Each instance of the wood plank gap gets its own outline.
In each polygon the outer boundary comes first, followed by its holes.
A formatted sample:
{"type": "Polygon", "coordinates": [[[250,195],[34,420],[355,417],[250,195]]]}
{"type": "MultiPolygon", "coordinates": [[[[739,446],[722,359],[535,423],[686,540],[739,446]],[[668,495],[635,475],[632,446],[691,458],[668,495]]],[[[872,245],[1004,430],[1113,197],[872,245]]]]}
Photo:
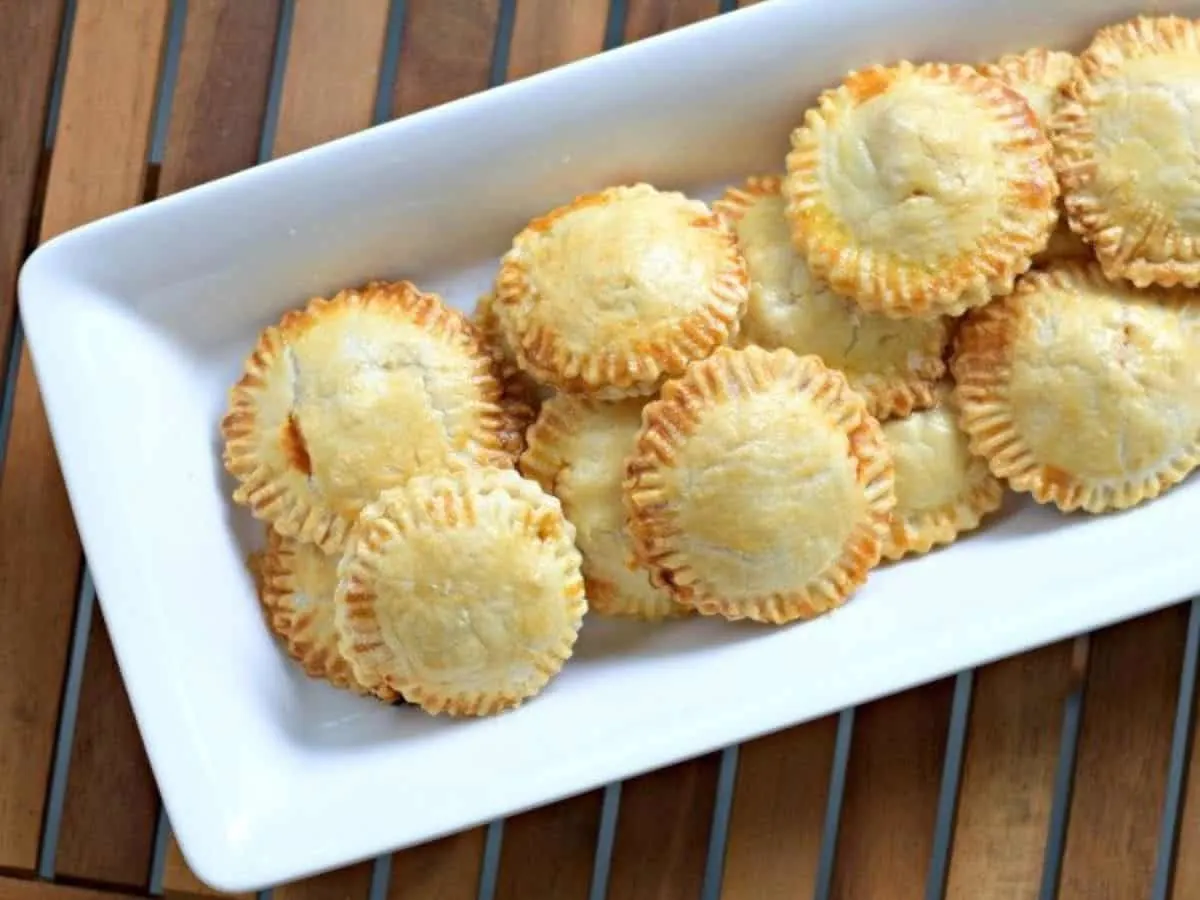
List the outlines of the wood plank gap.
{"type": "Polygon", "coordinates": [[[621,782],[616,782],[606,786],[604,790],[596,847],[594,854],[592,878],[589,890],[588,900],[606,900],[613,849],[620,806],[621,790],[621,782]]]}
{"type": "Polygon", "coordinates": [[[610,0],[605,27],[603,46],[604,50],[614,49],[624,43],[628,11],[627,0],[610,0]]]}
{"type": "Polygon", "coordinates": [[[814,895],[815,900],[827,900],[831,895],[842,809],[845,794],[846,778],[854,728],[855,708],[844,710],[839,714],[830,776],[820,852],[818,861],[814,895]]]}
{"type": "Polygon", "coordinates": [[[37,869],[39,877],[50,880],[54,878],[58,843],[60,832],[84,671],[95,602],[95,592],[89,570],[84,566],[82,570],[72,629],[72,636],[55,740],[50,779],[45,806],[37,869]]]}
{"type": "Polygon", "coordinates": [[[478,900],[494,900],[496,889],[503,842],[504,823],[502,819],[488,824],[479,881],[478,900]]]}
{"type": "Polygon", "coordinates": [[[401,59],[407,13],[407,0],[391,0],[386,27],[383,53],[378,80],[372,122],[377,125],[389,121],[392,117],[392,110],[401,59]]]}
{"type": "Polygon", "coordinates": [[[1181,814],[1190,755],[1196,692],[1197,664],[1200,653],[1200,597],[1190,602],[1184,657],[1180,680],[1167,781],[1166,795],[1159,832],[1159,841],[1151,894],[1152,900],[1167,900],[1172,892],[1176,853],[1178,845],[1181,814]]]}
{"type": "Polygon", "coordinates": [[[516,0],[501,0],[495,32],[488,87],[497,87],[505,82],[508,70],[516,15],[516,0]]]}
{"type": "Polygon", "coordinates": [[[164,892],[164,882],[168,849],[171,835],[170,823],[160,799],[156,823],[153,850],[148,878],[148,894],[155,897],[162,896],[164,892]]]}
{"type": "Polygon", "coordinates": [[[272,66],[257,158],[259,163],[266,162],[273,157],[280,117],[284,83],[286,74],[295,14],[295,0],[283,0],[281,7],[273,49],[272,66]]]}
{"type": "Polygon", "coordinates": [[[1060,881],[1067,829],[1069,822],[1076,762],[1090,654],[1090,638],[1086,634],[1076,638],[1072,646],[1072,688],[1064,705],[1060,751],[1043,865],[1043,876],[1038,896],[1040,900],[1056,900],[1060,881]]]}
{"type": "Polygon", "coordinates": [[[725,747],[722,751],[704,874],[700,895],[703,900],[718,900],[721,892],[730,821],[738,767],[738,746],[725,747]]]}
{"type": "Polygon", "coordinates": [[[934,834],[933,849],[926,889],[926,900],[941,900],[945,894],[966,739],[973,687],[973,670],[968,670],[956,676],[947,741],[934,834]]]}

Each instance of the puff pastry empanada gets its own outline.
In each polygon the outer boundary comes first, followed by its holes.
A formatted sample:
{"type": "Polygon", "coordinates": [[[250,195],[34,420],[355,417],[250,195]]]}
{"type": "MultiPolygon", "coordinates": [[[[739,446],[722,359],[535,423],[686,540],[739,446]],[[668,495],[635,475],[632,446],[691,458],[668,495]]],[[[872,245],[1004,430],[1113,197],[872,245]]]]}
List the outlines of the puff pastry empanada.
{"type": "Polygon", "coordinates": [[[576,543],[581,552],[589,609],[598,613],[653,620],[688,614],[691,610],[673,601],[670,593],[652,584],[647,570],[635,561],[622,501],[622,483],[627,458],[633,451],[645,400],[636,399],[607,403],[560,393],[543,405],[539,418],[528,433],[528,448],[519,463],[522,474],[534,479],[561,500],[565,515],[576,528],[576,543]]]}
{"type": "Polygon", "coordinates": [[[1097,264],[1061,263],[1049,270],[1027,274],[1014,293],[970,314],[960,329],[952,365],[961,420],[973,452],[986,458],[993,473],[1041,503],[1053,503],[1064,511],[1083,510],[1094,513],[1127,508],[1157,496],[1184,478],[1200,462],[1200,305],[1186,292],[1161,289],[1140,292],[1125,282],[1108,281],[1097,264]]]}
{"type": "Polygon", "coordinates": [[[891,67],[876,66],[852,73],[839,87],[825,91],[792,134],[784,190],[794,242],[815,276],[868,311],[894,316],[957,315],[1011,289],[1014,279],[1029,268],[1033,256],[1044,249],[1056,218],[1057,185],[1048,141],[1030,107],[1015,90],[964,65],[901,63],[891,67]]]}
{"type": "Polygon", "coordinates": [[[682,378],[664,384],[661,398],[648,404],[624,485],[625,501],[637,556],[676,600],[705,614],[778,623],[818,616],[844,603],[880,559],[882,539],[894,502],[892,463],[877,421],[867,414],[863,399],[849,388],[843,376],[811,355],[800,357],[785,348],[771,352],[753,346],[738,351],[724,347],[707,360],[693,364],[682,378]]]}
{"type": "Polygon", "coordinates": [[[1124,278],[1139,286],[1200,286],[1200,159],[1194,149],[1200,129],[1200,30],[1194,21],[1170,16],[1157,18],[1143,17],[1101,29],[1081,56],[1075,74],[1064,89],[1066,97],[1049,124],[1066,210],[1072,229],[1085,237],[1109,278],[1124,278]]]}
{"type": "Polygon", "coordinates": [[[543,383],[560,390],[610,399],[653,393],[664,378],[680,375],[689,362],[706,357],[734,336],[746,303],[747,285],[745,266],[734,242],[705,204],[675,192],[661,192],[644,183],[581,196],[570,203],[532,221],[514,240],[497,276],[495,309],[505,336],[522,368],[543,383]]]}
{"type": "Polygon", "coordinates": [[[416,476],[401,487],[390,489],[362,511],[341,564],[335,606],[341,651],[351,664],[357,680],[372,691],[394,691],[431,714],[480,717],[513,708],[540,692],[571,655],[587,607],[574,528],[564,517],[558,500],[512,470],[473,468],[450,474],[416,476]]]}
{"type": "Polygon", "coordinates": [[[944,383],[938,386],[936,406],[883,424],[883,433],[894,463],[896,503],[883,549],[884,558],[892,560],[927,552],[937,546],[951,543],[961,534],[979,527],[984,517],[999,508],[1003,499],[1003,484],[990,471],[986,461],[970,452],[966,435],[961,429],[949,387],[944,383]]]}
{"type": "Polygon", "coordinates": [[[233,498],[285,536],[316,543],[330,553],[339,551],[358,512],[382,490],[402,483],[411,475],[465,464],[511,465],[515,426],[501,405],[501,390],[474,327],[435,295],[421,292],[409,282],[373,282],[362,288],[342,291],[330,300],[318,298],[263,331],[230,395],[228,410],[221,423],[225,466],[237,481],[233,498]]]}
{"type": "Polygon", "coordinates": [[[778,176],[752,177],[742,186],[731,188],[712,206],[720,219],[735,233],[751,279],[749,301],[738,338],[739,345],[754,344],[769,350],[784,347],[799,355],[816,354],[829,366],[844,373],[851,387],[863,395],[872,414],[881,419],[929,407],[934,401],[934,387],[946,371],[944,356],[950,339],[951,323],[947,316],[900,319],[869,313],[813,278],[805,262],[792,247],[778,176]]]}
{"type": "MultiPolygon", "coordinates": [[[[338,556],[326,554],[317,545],[296,541],[267,528],[267,546],[257,561],[261,601],[272,630],[281,640],[287,652],[309,676],[326,680],[337,687],[365,693],[338,647],[338,634],[335,627],[334,596],[337,584],[338,556]]],[[[395,700],[395,694],[383,691],[380,699],[395,700]]]]}

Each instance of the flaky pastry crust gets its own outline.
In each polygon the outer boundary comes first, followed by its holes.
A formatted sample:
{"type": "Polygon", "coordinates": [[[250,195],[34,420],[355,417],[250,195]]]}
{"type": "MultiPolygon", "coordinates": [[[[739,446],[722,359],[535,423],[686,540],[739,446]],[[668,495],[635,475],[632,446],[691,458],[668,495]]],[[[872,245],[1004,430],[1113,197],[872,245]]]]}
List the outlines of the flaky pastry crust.
{"type": "MultiPolygon", "coordinates": [[[[272,631],[279,637],[289,656],[295,660],[309,676],[326,680],[336,687],[366,693],[354,677],[352,669],[338,648],[338,635],[334,623],[334,595],[337,584],[338,557],[327,554],[315,545],[294,540],[267,528],[267,545],[257,561],[261,601],[272,631]]],[[[394,700],[396,695],[383,694],[383,699],[394,700]]]]}
{"type": "Polygon", "coordinates": [[[492,355],[495,366],[494,372],[501,386],[501,404],[514,426],[508,436],[511,443],[507,448],[516,460],[525,449],[525,433],[536,418],[544,400],[553,395],[553,391],[541,385],[521,369],[511,348],[504,337],[495,310],[494,292],[489,291],[479,298],[471,319],[481,337],[484,348],[492,355]]]}
{"type": "Polygon", "coordinates": [[[1200,306],[1186,292],[1164,290],[1137,291],[1126,282],[1107,280],[1098,264],[1062,263],[1049,270],[1026,275],[1013,294],[969,315],[959,330],[952,368],[956,380],[955,397],[972,452],[985,458],[994,474],[1041,503],[1052,503],[1064,511],[1103,512],[1128,508],[1153,498],[1180,481],[1200,462],[1200,306]]]}
{"type": "Polygon", "coordinates": [[[776,623],[815,617],[843,604],[880,560],[881,543],[894,502],[892,463],[878,424],[843,376],[812,355],[800,357],[785,348],[770,352],[754,346],[739,350],[721,348],[710,359],[693,364],[682,378],[665,383],[661,398],[647,405],[623,486],[626,508],[637,557],[678,602],[709,615],[776,623]]]}
{"type": "Polygon", "coordinates": [[[373,282],[360,289],[343,290],[330,300],[315,298],[302,310],[291,311],[262,332],[231,394],[221,426],[224,465],[237,481],[232,497],[283,535],[317,544],[329,553],[339,552],[358,512],[382,490],[401,483],[413,474],[465,464],[511,465],[515,425],[500,403],[500,387],[493,374],[491,361],[471,323],[433,294],[421,292],[409,282],[373,282]]]}
{"type": "Polygon", "coordinates": [[[1195,153],[1194,136],[1200,124],[1200,39],[1195,21],[1171,16],[1143,16],[1098,30],[1064,89],[1065,98],[1049,124],[1070,227],[1089,243],[1108,278],[1124,278],[1139,286],[1200,286],[1200,160],[1195,153]]]}
{"type": "Polygon", "coordinates": [[[358,681],[369,689],[394,691],[431,714],[480,717],[513,708],[540,692],[571,655],[587,606],[574,529],[564,516],[558,500],[512,470],[473,468],[450,474],[416,476],[401,487],[390,489],[363,510],[340,566],[335,603],[341,653],[349,660],[358,681]]]}
{"type": "Polygon", "coordinates": [[[607,399],[652,394],[664,378],[679,375],[692,360],[704,358],[734,337],[747,300],[747,279],[744,263],[731,236],[719,224],[706,205],[676,192],[661,192],[644,183],[587,194],[529,223],[503,258],[496,283],[496,314],[522,369],[555,389],[607,399]]]}
{"type": "Polygon", "coordinates": [[[561,500],[564,514],[576,529],[576,544],[581,552],[589,609],[600,614],[655,620],[690,614],[690,609],[674,602],[670,593],[652,584],[647,570],[637,563],[626,525],[621,493],[626,460],[633,451],[645,401],[639,398],[608,402],[559,393],[543,405],[538,419],[528,433],[528,448],[518,464],[521,472],[561,500]]]}
{"type": "Polygon", "coordinates": [[[944,358],[951,335],[951,321],[945,316],[900,319],[869,313],[812,277],[807,265],[792,247],[781,194],[780,176],[753,176],[742,185],[730,188],[713,205],[714,212],[736,236],[750,276],[749,302],[737,341],[739,345],[755,344],[769,350],[783,347],[801,355],[812,353],[846,376],[852,388],[864,396],[870,413],[880,419],[905,415],[934,404],[936,384],[946,372],[944,358]]]}
{"type": "Polygon", "coordinates": [[[1029,268],[1033,256],[1044,248],[1054,224],[1058,191],[1051,160],[1051,147],[1032,110],[1016,90],[965,65],[900,63],[891,67],[876,66],[852,73],[839,87],[825,91],[792,134],[783,189],[794,242],[815,276],[868,311],[893,316],[958,315],[1012,289],[1015,278],[1029,268]]]}
{"type": "Polygon", "coordinates": [[[937,405],[904,418],[883,423],[883,433],[894,463],[896,503],[883,547],[883,558],[892,560],[928,552],[936,546],[950,544],[961,534],[978,528],[986,515],[998,509],[1002,503],[1004,491],[1002,482],[991,473],[986,461],[970,452],[967,437],[960,427],[949,386],[944,382],[937,387],[937,405]]]}

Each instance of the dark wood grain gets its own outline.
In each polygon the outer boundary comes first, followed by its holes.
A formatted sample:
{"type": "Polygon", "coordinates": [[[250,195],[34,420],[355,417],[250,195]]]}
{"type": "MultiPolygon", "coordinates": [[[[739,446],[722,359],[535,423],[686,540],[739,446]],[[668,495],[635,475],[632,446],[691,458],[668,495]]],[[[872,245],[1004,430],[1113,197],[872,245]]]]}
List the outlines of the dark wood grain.
{"type": "Polygon", "coordinates": [[[582,900],[588,896],[602,804],[602,792],[593,792],[517,816],[506,821],[496,894],[497,900],[525,900],[529,898],[552,898],[556,900],[582,900]],[[548,848],[554,852],[552,857],[547,854],[548,848]]]}
{"type": "Polygon", "coordinates": [[[1150,897],[1163,803],[1187,617],[1186,607],[1174,607],[1092,635],[1091,652],[1059,898],[1063,900],[1139,900],[1150,897]]]}
{"type": "Polygon", "coordinates": [[[396,116],[415,112],[484,90],[489,84],[494,44],[500,9],[500,0],[408,0],[401,63],[395,88],[393,109],[396,116]]]}
{"type": "Polygon", "coordinates": [[[835,715],[746,743],[740,748],[738,770],[730,820],[721,900],[784,900],[795,897],[812,897],[815,886],[837,725],[835,715]]]}
{"type": "Polygon", "coordinates": [[[631,42],[693,23],[717,14],[719,7],[718,0],[628,0],[625,30],[625,42],[631,42]]]}
{"type": "Polygon", "coordinates": [[[1061,739],[1064,704],[1074,684],[1071,642],[1064,642],[987,666],[976,673],[946,894],[948,900],[1032,900],[1038,896],[1061,739]]]}
{"type": "Polygon", "coordinates": [[[859,900],[876,897],[900,900],[923,898],[931,854],[953,683],[945,680],[868,704],[857,710],[848,767],[831,896],[840,900],[859,900]]]}
{"type": "Polygon", "coordinates": [[[720,759],[720,754],[713,754],[626,781],[623,786],[610,872],[609,896],[632,900],[700,896],[706,862],[720,759]]]}
{"type": "MultiPolygon", "coordinates": [[[[0,708],[4,716],[0,734],[0,866],[30,869],[35,863],[81,561],[80,546],[29,355],[23,351],[15,383],[12,428],[0,480],[0,622],[0,708]]],[[[48,175],[41,240],[140,201],[156,84],[165,34],[167,5],[156,0],[95,0],[79,4],[74,24],[56,144],[48,175]]],[[[128,827],[120,821],[111,821],[110,829],[128,827]]]]}

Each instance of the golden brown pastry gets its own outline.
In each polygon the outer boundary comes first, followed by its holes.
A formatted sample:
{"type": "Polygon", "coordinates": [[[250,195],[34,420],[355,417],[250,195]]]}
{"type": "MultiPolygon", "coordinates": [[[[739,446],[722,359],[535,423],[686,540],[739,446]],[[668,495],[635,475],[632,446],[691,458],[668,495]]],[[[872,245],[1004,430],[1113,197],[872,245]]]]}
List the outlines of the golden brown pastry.
{"type": "Polygon", "coordinates": [[[633,450],[645,401],[639,398],[613,402],[597,401],[560,393],[544,404],[538,419],[528,433],[528,448],[520,461],[520,470],[562,501],[564,515],[576,527],[576,544],[581,552],[589,609],[598,613],[654,620],[688,614],[690,609],[674,602],[669,592],[651,584],[648,571],[634,560],[621,494],[626,460],[633,450]]]}
{"type": "Polygon", "coordinates": [[[1126,282],[1108,282],[1097,264],[1061,263],[1048,271],[1031,273],[1020,281],[1015,293],[969,315],[960,329],[952,365],[961,419],[973,452],[986,458],[993,473],[1041,503],[1053,503],[1064,511],[1081,510],[1094,513],[1127,508],[1155,497],[1184,478],[1200,461],[1200,306],[1185,291],[1136,291],[1126,282]]]}
{"type": "Polygon", "coordinates": [[[1200,160],[1195,151],[1195,137],[1200,127],[1200,41],[1195,21],[1169,16],[1156,18],[1144,16],[1099,30],[1079,60],[1074,76],[1065,87],[1065,98],[1049,125],[1070,226],[1090,244],[1109,278],[1126,278],[1141,288],[1152,284],[1200,286],[1200,160]]]}
{"type": "MultiPolygon", "coordinates": [[[[280,535],[273,529],[267,528],[267,545],[259,560],[260,597],[272,631],[281,639],[287,652],[309,676],[326,680],[337,687],[364,692],[356,681],[350,666],[338,648],[338,635],[334,623],[334,595],[337,584],[338,557],[327,554],[314,544],[304,543],[280,535]]],[[[384,699],[393,700],[396,696],[384,694],[384,699]]]]}
{"type": "Polygon", "coordinates": [[[541,382],[561,390],[609,399],[654,393],[663,378],[679,375],[690,361],[703,358],[734,336],[748,296],[745,267],[734,241],[703,203],[675,192],[661,192],[644,183],[587,194],[531,222],[517,237],[503,259],[496,283],[496,315],[521,367],[541,382]]]}
{"type": "Polygon", "coordinates": [[[710,615],[779,623],[818,616],[844,603],[880,559],[881,543],[894,502],[892,463],[877,421],[867,414],[863,399],[849,388],[844,377],[812,355],[800,357],[785,348],[770,352],[753,346],[740,350],[722,348],[709,359],[692,365],[682,378],[665,383],[661,398],[647,405],[623,489],[637,557],[678,602],[710,615]]]}
{"type": "Polygon", "coordinates": [[[480,297],[471,319],[481,336],[484,346],[492,355],[495,365],[495,373],[501,387],[501,404],[508,414],[513,426],[511,433],[513,443],[508,449],[516,460],[525,449],[525,433],[536,418],[542,402],[553,394],[552,390],[539,384],[519,367],[515,355],[502,334],[494,306],[494,292],[489,292],[480,297]]]}
{"type": "Polygon", "coordinates": [[[883,424],[883,433],[894,462],[896,503],[883,549],[884,559],[896,560],[908,555],[925,553],[937,546],[952,543],[960,534],[978,528],[985,516],[999,508],[1003,498],[1003,485],[989,470],[987,462],[969,451],[967,438],[959,426],[957,414],[948,385],[938,385],[936,406],[883,424]]]}
{"type": "Polygon", "coordinates": [[[864,396],[870,413],[881,419],[925,408],[933,404],[935,386],[946,370],[944,359],[950,337],[950,319],[941,317],[899,319],[865,312],[860,306],[836,294],[812,277],[804,260],[793,250],[780,189],[780,177],[752,177],[742,186],[731,188],[713,206],[714,212],[736,236],[750,276],[749,302],[737,343],[754,344],[769,349],[784,347],[800,355],[812,353],[847,376],[850,386],[864,396]]]}
{"type": "Polygon", "coordinates": [[[512,470],[473,468],[450,474],[416,476],[401,487],[390,489],[363,510],[343,558],[335,603],[341,650],[361,684],[374,692],[395,692],[432,714],[483,716],[513,708],[540,692],[571,655],[587,607],[574,529],[564,517],[558,500],[512,470]]]}
{"type": "Polygon", "coordinates": [[[957,315],[1011,290],[1014,279],[1029,268],[1033,256],[1045,247],[1056,217],[1057,188],[1048,141],[1029,105],[1011,88],[964,65],[901,63],[891,67],[873,67],[853,73],[838,87],[824,92],[792,136],[783,193],[794,242],[815,276],[868,311],[894,316],[957,315]]]}
{"type": "Polygon", "coordinates": [[[358,511],[384,489],[404,482],[411,475],[463,464],[511,465],[514,425],[500,404],[500,388],[492,372],[492,361],[469,322],[434,295],[421,292],[411,284],[374,282],[360,289],[343,290],[331,300],[314,299],[305,309],[286,313],[279,324],[264,329],[231,396],[221,425],[225,466],[238,482],[232,497],[283,535],[315,543],[330,553],[339,551],[358,511]]]}
{"type": "MultiPolygon", "coordinates": [[[[1005,55],[995,62],[980,67],[981,74],[1001,80],[1020,93],[1035,113],[1044,131],[1048,131],[1048,125],[1061,100],[1063,87],[1073,74],[1076,61],[1074,54],[1039,47],[1028,50],[1023,53],[1005,55]]],[[[1043,268],[1055,261],[1068,259],[1087,260],[1093,258],[1090,248],[1068,225],[1060,194],[1058,205],[1058,221],[1045,250],[1035,256],[1034,265],[1043,268]]]]}

